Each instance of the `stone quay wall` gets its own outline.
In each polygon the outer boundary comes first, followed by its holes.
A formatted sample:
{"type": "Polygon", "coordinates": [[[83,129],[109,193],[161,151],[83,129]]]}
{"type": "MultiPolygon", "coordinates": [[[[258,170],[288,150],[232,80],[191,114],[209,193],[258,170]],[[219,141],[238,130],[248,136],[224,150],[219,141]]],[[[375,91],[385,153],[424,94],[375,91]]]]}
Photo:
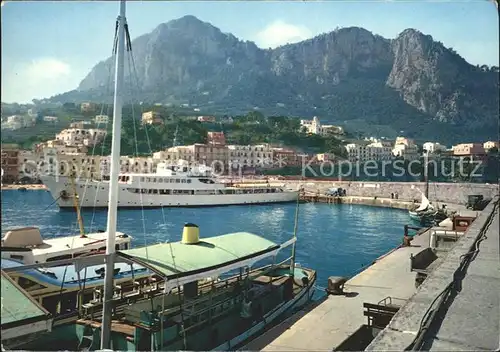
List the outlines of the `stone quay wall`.
{"type": "MultiPolygon", "coordinates": [[[[425,192],[425,182],[368,182],[346,181],[315,181],[311,180],[299,181],[287,181],[283,181],[289,188],[298,189],[301,185],[306,192],[315,193],[319,191],[322,194],[331,188],[345,188],[347,196],[372,197],[391,198],[391,193],[397,193],[398,199],[410,201],[415,200],[420,201],[421,197],[420,191],[425,192]]],[[[499,193],[499,185],[495,184],[455,183],[429,183],[429,201],[436,202],[458,204],[466,204],[468,200],[468,195],[482,195],[486,198],[492,198],[499,193]]]]}

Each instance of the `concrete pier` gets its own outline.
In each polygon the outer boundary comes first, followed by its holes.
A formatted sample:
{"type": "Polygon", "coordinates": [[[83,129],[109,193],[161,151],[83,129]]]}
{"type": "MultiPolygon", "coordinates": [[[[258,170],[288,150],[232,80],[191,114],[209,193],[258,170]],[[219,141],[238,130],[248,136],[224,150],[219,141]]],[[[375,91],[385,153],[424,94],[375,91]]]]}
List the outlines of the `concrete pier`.
{"type": "Polygon", "coordinates": [[[318,194],[310,193],[302,194],[300,199],[304,202],[336,204],[351,204],[368,205],[373,206],[394,208],[399,209],[409,209],[415,206],[415,203],[411,201],[399,200],[388,198],[371,197],[351,196],[344,196],[340,197],[336,196],[330,196],[318,194]]]}
{"type": "Polygon", "coordinates": [[[428,270],[428,276],[417,289],[415,283],[416,273],[411,271],[410,256],[419,254],[429,247],[430,230],[414,237],[411,247],[400,247],[380,258],[371,266],[345,283],[345,295],[331,295],[280,324],[244,347],[243,350],[260,350],[269,351],[302,350],[331,351],[335,349],[343,350],[404,350],[420,335],[419,327],[424,315],[430,311],[435,300],[454,277],[465,256],[472,255],[472,261],[466,273],[462,273],[459,285],[460,292],[455,292],[454,300],[437,316],[436,321],[422,338],[423,346],[417,349],[444,350],[494,350],[499,347],[500,329],[500,277],[499,219],[498,208],[493,204],[499,200],[497,195],[484,211],[479,213],[457,209],[461,215],[479,216],[456,243],[440,253],[428,270]],[[368,337],[357,334],[369,324],[364,307],[365,303],[394,306],[399,309],[385,328],[371,330],[368,337]],[[347,344],[354,341],[354,346],[347,344]]]}
{"type": "Polygon", "coordinates": [[[450,351],[498,350],[500,346],[500,264],[499,211],[493,202],[498,202],[498,195],[494,199],[468,229],[465,235],[448,254],[445,259],[429,276],[416,293],[396,314],[390,323],[372,342],[366,350],[372,351],[403,350],[412,345],[414,350],[450,351]],[[421,321],[428,322],[422,329],[421,321]],[[445,301],[440,301],[439,297],[444,297],[445,301]],[[450,283],[454,284],[446,291],[450,283]],[[436,314],[432,315],[433,310],[436,314]]]}
{"type": "MultiPolygon", "coordinates": [[[[329,188],[341,188],[346,190],[347,196],[366,197],[390,198],[392,193],[397,194],[400,201],[411,201],[416,200],[420,202],[421,196],[420,192],[425,190],[425,182],[390,182],[374,181],[370,182],[366,181],[342,181],[290,180],[276,181],[270,182],[273,184],[284,184],[288,187],[294,189],[302,188],[307,192],[324,194],[329,188]]],[[[429,201],[434,202],[460,204],[466,204],[468,195],[482,195],[486,198],[491,198],[498,194],[499,190],[499,184],[459,183],[429,183],[429,201]]]]}

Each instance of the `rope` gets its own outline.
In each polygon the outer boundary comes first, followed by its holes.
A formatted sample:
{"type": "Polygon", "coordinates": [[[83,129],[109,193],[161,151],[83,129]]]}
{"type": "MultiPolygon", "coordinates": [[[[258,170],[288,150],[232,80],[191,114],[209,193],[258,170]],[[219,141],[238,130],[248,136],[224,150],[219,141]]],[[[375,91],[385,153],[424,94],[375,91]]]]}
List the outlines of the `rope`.
{"type": "MultiPolygon", "coordinates": [[[[112,63],[115,62],[117,46],[118,32],[119,21],[116,19],[115,26],[115,33],[113,41],[112,56],[112,63]]],[[[114,64],[110,64],[108,68],[108,79],[106,85],[106,90],[105,97],[107,97],[110,92],[111,80],[111,72],[114,64]]],[[[94,205],[96,204],[97,198],[100,191],[100,187],[99,187],[102,182],[102,170],[101,173],[101,179],[97,182],[95,195],[94,200],[94,205]]],[[[89,231],[93,232],[92,231],[94,223],[96,212],[95,207],[93,207],[91,222],[89,231]]],[[[110,111],[111,107],[106,103],[106,115],[109,116],[110,111]]],[[[105,144],[104,141],[101,144],[101,157],[104,153],[104,148],[105,144]]],[[[104,101],[101,106],[100,116],[104,111],[104,101]]],[[[96,145],[93,146],[92,156],[96,155],[95,154],[95,149],[96,145]]],[[[105,124],[106,132],[109,124],[109,119],[105,124]]],[[[86,183],[84,191],[84,196],[87,189],[88,183],[86,183]]],[[[101,167],[101,164],[98,166],[101,167]]]]}
{"type": "Polygon", "coordinates": [[[61,197],[60,195],[59,197],[58,197],[48,206],[44,209],[44,211],[46,210],[56,203],[61,197]]]}
{"type": "MultiPolygon", "coordinates": [[[[127,46],[130,48],[128,58],[129,68],[130,70],[130,64],[132,65],[132,69],[131,76],[134,76],[137,89],[139,91],[138,77],[132,49],[131,44],[127,46]]],[[[180,308],[181,322],[181,329],[182,331],[184,348],[187,349],[187,343],[184,323],[183,302],[181,298],[179,301],[180,308]]],[[[135,112],[134,105],[132,105],[132,113],[133,117],[134,135],[136,143],[136,154],[138,157],[137,133],[135,125],[135,112]]],[[[173,264],[175,270],[178,271],[172,246],[172,245],[169,239],[168,242],[173,264]]],[[[147,127],[144,127],[147,142],[149,150],[151,154],[152,152],[151,144],[147,127]]],[[[180,298],[181,291],[180,284],[180,280],[177,276],[176,282],[177,292],[180,298]]],[[[164,223],[166,223],[166,219],[163,205],[161,207],[162,216],[164,223]]],[[[143,216],[144,221],[144,208],[142,200],[142,192],[141,194],[141,209],[143,216]]],[[[161,335],[163,337],[163,316],[160,323],[161,335]]],[[[168,293],[164,291],[163,296],[163,310],[164,308],[164,296],[168,293]]],[[[146,258],[148,257],[147,250],[146,246],[146,258]]],[[[143,111],[143,106],[141,106],[141,114],[143,111]]],[[[165,276],[164,281],[166,284],[167,279],[165,276]]],[[[131,36],[127,35],[129,41],[131,36]]],[[[128,34],[128,26],[126,31],[128,34]]],[[[144,233],[145,235],[145,226],[144,228],[144,233]]],[[[146,238],[144,235],[144,237],[146,243],[146,238]]],[[[161,343],[163,346],[163,339],[161,343]]]]}

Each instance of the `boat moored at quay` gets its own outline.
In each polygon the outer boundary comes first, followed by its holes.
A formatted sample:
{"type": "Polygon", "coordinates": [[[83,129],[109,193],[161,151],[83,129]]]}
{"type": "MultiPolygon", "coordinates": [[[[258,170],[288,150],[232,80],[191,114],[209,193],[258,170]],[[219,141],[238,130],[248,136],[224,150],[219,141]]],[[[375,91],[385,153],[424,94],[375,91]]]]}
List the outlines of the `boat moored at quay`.
{"type": "Polygon", "coordinates": [[[111,323],[110,331],[106,331],[102,321],[104,317],[102,291],[105,267],[101,255],[76,258],[63,265],[56,262],[27,266],[6,259],[2,260],[2,269],[37,302],[52,315],[52,330],[25,343],[19,340],[13,346],[6,340],[5,347],[28,350],[98,350],[102,333],[109,333],[112,349],[133,351],[152,350],[232,350],[274,325],[283,317],[303,307],[310,302],[315,292],[316,271],[295,265],[295,236],[281,245],[251,233],[241,232],[200,239],[198,226],[186,223],[181,241],[158,244],[140,248],[117,251],[114,266],[111,323]],[[292,256],[277,262],[277,255],[292,246],[292,256]]]}
{"type": "MultiPolygon", "coordinates": [[[[17,261],[27,265],[74,258],[84,255],[92,255],[106,250],[106,241],[108,234],[104,231],[99,232],[45,239],[42,237],[39,229],[35,227],[26,227],[9,230],[2,239],[0,250],[2,259],[9,259],[17,261]]],[[[118,250],[125,249],[129,249],[131,245],[132,237],[118,231],[115,235],[115,248],[118,250]]]]}
{"type": "MultiPolygon", "coordinates": [[[[118,207],[122,208],[147,207],[191,207],[274,203],[295,202],[298,196],[299,191],[287,189],[283,186],[277,186],[266,184],[253,186],[243,185],[234,185],[213,177],[209,168],[202,169],[186,166],[172,166],[161,162],[157,167],[156,173],[128,173],[119,175],[118,207]]],[[[80,208],[96,208],[107,207],[108,203],[109,185],[109,180],[75,180],[67,176],[42,176],[41,178],[60,208],[72,208],[74,203],[73,198],[76,193],[80,208]]]]}

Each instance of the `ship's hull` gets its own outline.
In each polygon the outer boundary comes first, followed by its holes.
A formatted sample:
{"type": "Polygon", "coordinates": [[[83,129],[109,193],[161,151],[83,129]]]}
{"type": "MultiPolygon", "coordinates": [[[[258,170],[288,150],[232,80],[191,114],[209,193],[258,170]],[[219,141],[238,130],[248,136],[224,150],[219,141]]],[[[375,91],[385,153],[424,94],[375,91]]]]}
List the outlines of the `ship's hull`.
{"type": "Polygon", "coordinates": [[[436,213],[435,211],[419,212],[413,211],[409,211],[409,215],[411,219],[423,226],[430,225],[434,223],[436,213]]]}
{"type": "MultiPolygon", "coordinates": [[[[298,191],[289,191],[270,193],[251,193],[251,192],[240,194],[159,194],[137,193],[131,192],[129,186],[121,183],[119,187],[118,208],[164,207],[192,207],[215,206],[256,204],[283,203],[296,201],[298,196],[298,191]]],[[[77,182],[75,187],[78,196],[80,208],[107,208],[109,191],[109,183],[105,182],[77,182]]],[[[46,177],[42,179],[49,190],[59,207],[63,209],[74,209],[74,202],[73,197],[75,190],[72,191],[70,184],[67,179],[61,177],[58,181],[52,177],[46,177]]]]}
{"type": "MultiPolygon", "coordinates": [[[[194,348],[191,350],[202,350],[225,351],[234,350],[240,348],[267,329],[271,328],[285,318],[306,306],[312,301],[315,292],[316,274],[314,273],[307,285],[290,300],[284,301],[252,324],[246,329],[235,336],[229,333],[230,337],[214,348],[194,348]]],[[[24,350],[41,350],[39,346],[47,346],[46,350],[59,350],[63,348],[75,350],[75,346],[88,351],[98,350],[101,336],[99,321],[92,328],[73,321],[68,324],[55,324],[51,333],[45,335],[33,342],[22,346],[24,350]]],[[[178,341],[171,345],[162,345],[161,341],[173,333],[173,327],[165,327],[163,331],[152,332],[135,327],[134,339],[126,338],[124,331],[111,329],[111,337],[112,350],[140,351],[145,350],[182,350],[183,341],[178,341]]],[[[229,322],[234,325],[223,325],[215,320],[212,325],[205,328],[195,335],[187,335],[187,341],[198,338],[202,339],[214,328],[218,327],[223,331],[231,332],[231,327],[236,329],[241,321],[237,313],[229,322]]]]}

